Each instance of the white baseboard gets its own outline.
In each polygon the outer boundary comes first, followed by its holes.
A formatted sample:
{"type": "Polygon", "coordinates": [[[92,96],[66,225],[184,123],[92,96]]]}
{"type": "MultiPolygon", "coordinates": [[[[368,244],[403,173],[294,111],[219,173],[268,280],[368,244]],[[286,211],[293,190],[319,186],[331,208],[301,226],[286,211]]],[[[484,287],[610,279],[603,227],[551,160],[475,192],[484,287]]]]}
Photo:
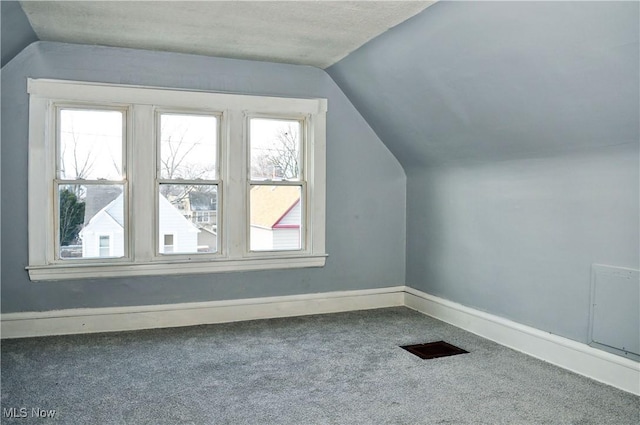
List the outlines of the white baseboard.
{"type": "Polygon", "coordinates": [[[405,306],[508,347],[563,368],[640,396],[640,363],[612,354],[566,338],[555,335],[437,297],[409,287],[405,287],[405,306]]]}
{"type": "Polygon", "coordinates": [[[249,299],[163,305],[60,310],[44,312],[8,313],[0,316],[2,338],[16,338],[71,334],[121,331],[220,323],[249,320],[331,313],[400,306],[405,306],[531,356],[640,396],[640,363],[574,341],[436,297],[406,286],[398,286],[376,289],[249,299]]]}
{"type": "Polygon", "coordinates": [[[391,307],[404,305],[404,286],[377,289],[348,291],[236,300],[162,305],[104,308],[73,309],[42,312],[10,313],[1,315],[1,338],[12,338],[120,331],[220,323],[249,320],[308,315],[391,307]]]}

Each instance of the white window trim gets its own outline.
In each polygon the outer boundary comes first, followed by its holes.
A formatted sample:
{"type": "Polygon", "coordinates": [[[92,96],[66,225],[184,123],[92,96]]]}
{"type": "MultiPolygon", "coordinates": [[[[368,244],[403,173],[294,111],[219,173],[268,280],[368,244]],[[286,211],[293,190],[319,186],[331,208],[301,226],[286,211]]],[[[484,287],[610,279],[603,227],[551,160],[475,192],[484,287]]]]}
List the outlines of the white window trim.
{"type": "Polygon", "coordinates": [[[29,79],[30,109],[29,138],[29,264],[27,268],[31,281],[85,278],[225,272],[233,271],[321,267],[325,265],[326,123],[327,99],[311,99],[258,96],[57,80],[29,79]],[[52,107],[64,101],[102,105],[131,105],[127,133],[135,140],[152,141],[143,143],[127,143],[128,169],[127,179],[130,185],[130,208],[128,212],[131,225],[129,240],[129,257],[125,259],[55,261],[55,233],[53,180],[55,176],[55,135],[50,134],[54,126],[52,107]],[[135,158],[155,158],[155,110],[178,109],[196,113],[213,111],[221,114],[220,180],[218,204],[218,217],[224,220],[218,228],[220,247],[215,255],[200,254],[186,255],[158,255],[155,225],[155,163],[135,158]],[[247,151],[246,117],[253,114],[306,117],[308,129],[306,145],[307,198],[306,219],[307,227],[306,246],[301,251],[250,252],[248,244],[247,151]],[[229,170],[239,170],[231,175],[229,170]]]}
{"type": "MultiPolygon", "coordinates": [[[[247,172],[248,178],[245,185],[246,201],[249,205],[251,186],[255,185],[276,186],[289,186],[300,187],[301,196],[299,201],[302,205],[301,217],[303,218],[303,223],[301,227],[301,249],[284,250],[289,253],[304,252],[308,245],[307,241],[312,241],[313,229],[304,224],[311,223],[311,215],[307,210],[308,199],[312,199],[308,196],[309,190],[308,177],[312,171],[307,171],[313,169],[313,157],[306,152],[308,149],[304,142],[300,148],[300,158],[302,162],[302,171],[298,180],[277,180],[273,182],[270,181],[252,180],[249,172],[247,172]]],[[[245,113],[245,130],[246,146],[250,146],[249,138],[250,130],[250,120],[254,118],[275,119],[290,119],[300,121],[301,139],[313,140],[313,136],[310,132],[313,126],[311,122],[311,116],[307,115],[290,116],[245,113]]],[[[249,233],[246,236],[246,243],[249,251],[247,255],[254,257],[260,257],[273,255],[278,256],[282,251],[273,249],[267,250],[251,250],[250,247],[251,242],[249,233]]],[[[250,230],[250,217],[246,216],[246,228],[250,230]]],[[[247,164],[250,164],[250,153],[246,152],[247,164]]]]}

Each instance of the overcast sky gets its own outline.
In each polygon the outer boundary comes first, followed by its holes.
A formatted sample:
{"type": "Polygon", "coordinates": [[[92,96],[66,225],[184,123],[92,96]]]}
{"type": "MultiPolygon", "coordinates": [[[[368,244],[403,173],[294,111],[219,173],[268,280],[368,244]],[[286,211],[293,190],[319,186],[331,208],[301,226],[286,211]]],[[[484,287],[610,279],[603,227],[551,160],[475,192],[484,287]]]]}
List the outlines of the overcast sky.
{"type": "MultiPolygon", "coordinates": [[[[60,134],[61,177],[65,179],[75,179],[80,172],[82,178],[89,180],[99,179],[116,180],[121,179],[122,161],[122,141],[123,117],[120,111],[63,109],[61,113],[60,134]]],[[[173,114],[163,114],[161,121],[161,154],[163,159],[169,159],[172,154],[178,161],[185,155],[182,165],[210,171],[204,171],[200,178],[216,179],[210,166],[217,162],[217,148],[218,124],[216,116],[173,114]],[[166,142],[170,139],[173,145],[173,154],[166,142]]],[[[290,124],[296,121],[269,119],[252,119],[250,127],[252,158],[270,149],[276,136],[287,129],[290,124]]]]}

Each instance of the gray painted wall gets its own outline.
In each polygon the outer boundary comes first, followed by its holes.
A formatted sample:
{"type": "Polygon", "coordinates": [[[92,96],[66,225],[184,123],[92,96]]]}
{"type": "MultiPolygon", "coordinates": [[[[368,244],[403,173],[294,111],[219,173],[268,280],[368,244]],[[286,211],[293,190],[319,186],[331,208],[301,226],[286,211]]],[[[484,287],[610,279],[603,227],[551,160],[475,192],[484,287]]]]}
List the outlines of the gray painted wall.
{"type": "Polygon", "coordinates": [[[0,45],[1,55],[1,66],[3,67],[7,63],[28,45],[38,40],[37,36],[33,30],[29,21],[22,9],[19,2],[2,0],[0,3],[1,27],[0,45]]]}
{"type": "MultiPolygon", "coordinates": [[[[415,169],[408,173],[407,218],[407,284],[425,292],[581,342],[588,342],[590,282],[591,263],[638,269],[640,255],[639,200],[639,151],[637,146],[626,145],[616,148],[599,148],[575,154],[456,166],[415,169]]],[[[628,320],[638,322],[639,318],[631,316],[628,320]]]]}
{"type": "Polygon", "coordinates": [[[407,286],[582,342],[587,342],[591,263],[639,268],[639,79],[639,4],[635,2],[440,2],[364,46],[327,70],[404,167],[407,174],[407,286]]]}
{"type": "Polygon", "coordinates": [[[362,289],[401,285],[405,279],[405,207],[406,177],[400,165],[328,75],[317,68],[124,49],[39,42],[31,45],[2,69],[2,294],[2,312],[37,311],[67,308],[159,304],[259,297],[362,289]],[[27,177],[28,99],[26,92],[26,77],[64,79],[224,91],[251,94],[328,98],[327,134],[327,250],[329,256],[325,268],[180,276],[31,283],[24,268],[27,264],[27,177]]]}

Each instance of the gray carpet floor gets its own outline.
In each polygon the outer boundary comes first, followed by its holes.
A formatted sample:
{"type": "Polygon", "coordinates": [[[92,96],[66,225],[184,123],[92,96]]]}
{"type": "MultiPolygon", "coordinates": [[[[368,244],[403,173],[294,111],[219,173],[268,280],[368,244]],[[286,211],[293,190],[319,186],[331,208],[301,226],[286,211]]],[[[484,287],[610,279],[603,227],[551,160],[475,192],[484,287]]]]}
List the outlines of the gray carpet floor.
{"type": "Polygon", "coordinates": [[[193,327],[2,341],[1,369],[3,424],[296,424],[640,424],[640,398],[542,362],[406,308],[396,308],[193,327]],[[444,340],[465,349],[470,353],[425,361],[398,347],[403,345],[444,340]],[[31,408],[56,409],[54,419],[33,418],[31,408]],[[27,418],[6,418],[7,408],[27,408],[27,418]]]}

